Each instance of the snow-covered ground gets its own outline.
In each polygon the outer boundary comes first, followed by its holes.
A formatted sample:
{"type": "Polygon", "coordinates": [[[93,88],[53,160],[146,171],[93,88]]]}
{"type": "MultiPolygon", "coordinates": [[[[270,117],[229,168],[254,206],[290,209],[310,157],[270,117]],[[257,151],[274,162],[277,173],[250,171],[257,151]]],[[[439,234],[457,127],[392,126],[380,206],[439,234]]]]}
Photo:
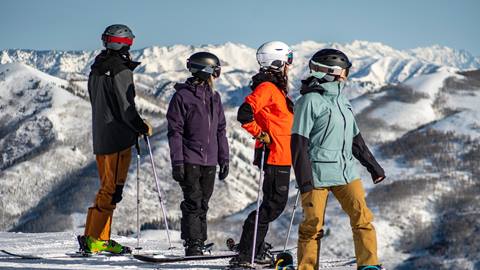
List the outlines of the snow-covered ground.
{"type": "MultiPolygon", "coordinates": [[[[19,259],[6,254],[0,253],[0,269],[119,269],[197,269],[201,270],[208,269],[224,269],[228,264],[228,259],[157,264],[142,262],[130,256],[100,256],[84,258],[73,258],[67,255],[67,253],[73,253],[78,249],[74,232],[25,234],[21,233],[0,233],[0,249],[6,250],[10,252],[41,257],[41,259],[19,259]]],[[[142,254],[183,255],[183,248],[180,243],[176,242],[173,250],[169,250],[166,239],[161,237],[162,232],[147,232],[145,239],[141,240],[140,245],[142,248],[138,253],[142,254]]],[[[320,269],[327,269],[336,270],[345,269],[356,269],[351,257],[326,258],[322,257],[320,261],[320,269]]],[[[123,244],[136,247],[136,238],[121,237],[117,236],[116,239],[123,244]]],[[[211,254],[230,254],[224,247],[216,247],[211,254]]],[[[392,268],[393,264],[384,261],[384,265],[389,269],[392,268]]],[[[136,250],[133,254],[137,254],[136,250]]]]}

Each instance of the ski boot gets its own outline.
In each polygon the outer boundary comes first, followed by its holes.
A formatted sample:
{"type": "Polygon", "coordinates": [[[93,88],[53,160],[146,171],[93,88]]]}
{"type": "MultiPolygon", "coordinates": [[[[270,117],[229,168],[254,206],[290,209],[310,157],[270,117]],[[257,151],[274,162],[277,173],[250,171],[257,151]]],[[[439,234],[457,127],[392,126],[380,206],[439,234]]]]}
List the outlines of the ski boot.
{"type": "Polygon", "coordinates": [[[203,250],[204,252],[204,243],[202,240],[196,239],[187,239],[184,244],[185,250],[185,256],[199,256],[204,255],[203,250]]]}
{"type": "Polygon", "coordinates": [[[381,266],[383,265],[373,265],[369,266],[361,266],[357,267],[357,270],[384,270],[386,269],[381,266]]]}
{"type": "Polygon", "coordinates": [[[290,252],[286,251],[284,252],[282,252],[277,255],[275,261],[275,269],[282,269],[291,270],[295,269],[294,263],[293,256],[290,252]]]}
{"type": "Polygon", "coordinates": [[[273,247],[270,243],[264,242],[259,248],[258,252],[255,256],[255,260],[253,261],[257,264],[262,265],[274,265],[274,257],[271,251],[273,247]]]}
{"type": "Polygon", "coordinates": [[[238,256],[232,258],[229,262],[229,264],[232,269],[239,268],[251,268],[251,259],[250,261],[251,256],[241,252],[239,252],[238,256]]]}
{"type": "Polygon", "coordinates": [[[98,253],[103,252],[107,252],[120,255],[125,254],[131,254],[132,252],[131,248],[122,245],[113,240],[98,240],[90,236],[76,236],[80,247],[79,251],[85,255],[98,253]]]}
{"type": "Polygon", "coordinates": [[[207,243],[209,244],[205,244],[202,246],[202,250],[204,254],[208,252],[210,254],[211,254],[214,244],[215,243],[207,243]]]}

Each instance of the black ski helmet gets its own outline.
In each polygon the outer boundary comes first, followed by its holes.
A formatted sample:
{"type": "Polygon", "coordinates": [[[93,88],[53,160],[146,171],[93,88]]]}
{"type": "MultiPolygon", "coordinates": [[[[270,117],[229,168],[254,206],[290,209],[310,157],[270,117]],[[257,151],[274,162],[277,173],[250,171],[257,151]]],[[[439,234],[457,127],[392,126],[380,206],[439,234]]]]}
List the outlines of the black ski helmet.
{"type": "Polygon", "coordinates": [[[323,49],[315,53],[311,58],[309,62],[309,67],[311,72],[321,72],[331,76],[335,77],[340,75],[344,68],[347,72],[347,76],[352,64],[345,53],[339,50],[330,48],[326,48],[328,49],[323,49]]]}
{"type": "Polygon", "coordinates": [[[207,80],[210,76],[214,76],[216,78],[220,76],[221,66],[219,58],[215,55],[211,53],[207,52],[199,52],[190,56],[187,60],[187,69],[191,72],[193,76],[198,78],[202,80],[207,80]]]}
{"type": "Polygon", "coordinates": [[[130,47],[133,43],[134,36],[131,30],[128,26],[120,24],[115,24],[107,27],[103,33],[102,38],[103,44],[105,48],[117,51],[127,46],[130,47]]]}

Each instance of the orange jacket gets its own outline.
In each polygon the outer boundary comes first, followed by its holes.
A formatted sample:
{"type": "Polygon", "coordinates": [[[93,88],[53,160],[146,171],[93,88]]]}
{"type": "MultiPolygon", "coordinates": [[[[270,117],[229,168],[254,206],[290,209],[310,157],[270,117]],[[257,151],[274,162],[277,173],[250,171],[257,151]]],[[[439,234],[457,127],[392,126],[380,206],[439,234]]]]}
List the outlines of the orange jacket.
{"type": "MultiPolygon", "coordinates": [[[[269,134],[272,143],[267,147],[271,150],[268,156],[267,164],[272,165],[288,166],[291,165],[291,152],[290,148],[291,130],[293,123],[293,106],[288,104],[286,94],[274,84],[270,82],[263,82],[257,86],[253,92],[245,98],[245,102],[251,106],[254,114],[254,120],[248,123],[243,124],[242,127],[255,137],[256,137],[263,131],[269,134]]],[[[260,143],[257,139],[256,144],[256,148],[262,147],[260,143]]]]}

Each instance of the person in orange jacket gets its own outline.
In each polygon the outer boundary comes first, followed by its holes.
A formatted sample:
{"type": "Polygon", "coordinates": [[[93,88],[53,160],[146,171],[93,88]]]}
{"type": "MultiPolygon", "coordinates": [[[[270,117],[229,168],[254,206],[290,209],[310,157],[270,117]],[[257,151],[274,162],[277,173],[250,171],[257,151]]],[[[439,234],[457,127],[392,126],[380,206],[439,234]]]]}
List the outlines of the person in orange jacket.
{"type": "MultiPolygon", "coordinates": [[[[259,264],[267,264],[272,261],[267,254],[264,240],[268,230],[269,223],[275,220],[283,211],[287,203],[291,168],[291,154],[290,149],[291,129],[293,122],[293,103],[287,95],[288,89],[288,78],[287,74],[289,65],[292,64],[293,56],[292,50],[284,42],[274,41],[263,44],[257,51],[257,59],[260,65],[260,71],[252,79],[252,93],[246,97],[244,102],[238,110],[237,119],[242,125],[256,140],[254,164],[258,166],[263,166],[264,175],[263,192],[263,200],[259,212],[258,228],[255,255],[255,262],[259,264]],[[263,149],[265,149],[264,163],[260,164],[263,149]]],[[[244,222],[241,238],[237,248],[239,256],[232,259],[230,264],[240,266],[248,266],[251,261],[255,222],[256,216],[256,211],[252,211],[244,222]]]]}

